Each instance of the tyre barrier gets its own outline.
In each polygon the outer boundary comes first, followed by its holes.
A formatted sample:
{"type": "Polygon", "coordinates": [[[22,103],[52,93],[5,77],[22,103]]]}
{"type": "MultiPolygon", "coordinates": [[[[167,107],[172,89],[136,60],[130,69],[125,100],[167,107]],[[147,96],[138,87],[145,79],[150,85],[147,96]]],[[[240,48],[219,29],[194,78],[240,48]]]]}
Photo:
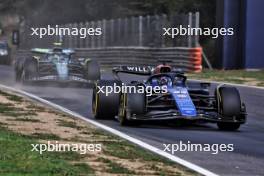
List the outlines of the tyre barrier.
{"type": "MultiPolygon", "coordinates": [[[[179,47],[154,48],[148,47],[107,47],[105,48],[75,48],[76,53],[76,57],[96,59],[102,67],[111,67],[123,65],[127,65],[134,66],[134,65],[141,66],[155,66],[158,64],[157,60],[162,61],[162,60],[167,61],[171,61],[167,64],[173,65],[171,66],[181,69],[186,72],[202,72],[202,48],[200,47],[195,48],[179,47]]],[[[19,50],[17,54],[16,58],[30,56],[30,52],[27,50],[19,50]]]]}
{"type": "Polygon", "coordinates": [[[196,47],[198,48],[191,48],[190,51],[190,62],[193,63],[193,67],[190,69],[194,72],[201,72],[202,70],[202,48],[200,47],[196,47]]]}

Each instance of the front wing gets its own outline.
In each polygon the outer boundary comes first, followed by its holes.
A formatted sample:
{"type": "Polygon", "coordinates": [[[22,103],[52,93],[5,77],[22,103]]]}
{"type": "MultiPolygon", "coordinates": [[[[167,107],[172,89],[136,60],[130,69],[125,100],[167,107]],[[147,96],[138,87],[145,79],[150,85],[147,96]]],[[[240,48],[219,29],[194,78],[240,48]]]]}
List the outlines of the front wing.
{"type": "MultiPolygon", "coordinates": [[[[197,111],[197,115],[195,116],[185,116],[181,114],[178,110],[170,109],[172,110],[162,111],[154,110],[142,115],[132,115],[129,120],[149,121],[154,121],[178,120],[183,119],[181,120],[196,121],[216,122],[225,122],[242,123],[240,124],[245,123],[245,119],[243,118],[232,117],[226,118],[227,117],[224,118],[219,114],[216,112],[201,112],[197,111]]],[[[246,115],[245,113],[241,113],[241,116],[245,116],[246,115]]]]}
{"type": "Polygon", "coordinates": [[[24,83],[28,84],[41,85],[59,85],[66,86],[64,85],[81,86],[90,86],[93,82],[92,80],[88,80],[75,76],[69,76],[65,79],[61,79],[59,76],[55,75],[47,75],[49,76],[44,76],[29,78],[31,79],[24,80],[24,83]]]}

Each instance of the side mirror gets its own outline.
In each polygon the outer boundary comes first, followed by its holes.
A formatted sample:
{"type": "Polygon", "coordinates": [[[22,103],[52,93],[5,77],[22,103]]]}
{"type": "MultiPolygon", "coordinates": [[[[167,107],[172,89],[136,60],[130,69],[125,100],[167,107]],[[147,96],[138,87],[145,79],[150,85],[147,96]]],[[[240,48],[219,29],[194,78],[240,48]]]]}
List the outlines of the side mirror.
{"type": "Polygon", "coordinates": [[[12,35],[12,44],[15,45],[19,45],[19,31],[17,30],[13,30],[12,35]]]}

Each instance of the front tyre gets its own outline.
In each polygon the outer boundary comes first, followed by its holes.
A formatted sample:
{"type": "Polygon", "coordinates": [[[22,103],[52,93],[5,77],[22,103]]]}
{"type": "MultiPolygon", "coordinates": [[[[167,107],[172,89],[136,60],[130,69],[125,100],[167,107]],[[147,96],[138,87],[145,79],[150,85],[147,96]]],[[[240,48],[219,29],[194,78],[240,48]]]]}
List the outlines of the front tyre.
{"type": "Polygon", "coordinates": [[[107,92],[107,89],[114,88],[115,85],[119,86],[121,85],[120,81],[102,80],[100,80],[96,82],[95,85],[93,89],[92,108],[95,120],[96,119],[114,119],[114,117],[118,115],[118,111],[120,102],[120,97],[121,93],[116,93],[112,91],[113,92],[107,92]]]}
{"type": "Polygon", "coordinates": [[[240,126],[240,122],[236,122],[236,120],[241,118],[241,105],[242,105],[239,92],[235,87],[218,87],[216,91],[217,103],[218,112],[221,116],[222,118],[222,122],[218,122],[217,125],[220,130],[233,131],[238,130],[240,126]]]}
{"type": "Polygon", "coordinates": [[[23,67],[25,59],[26,58],[17,58],[15,64],[15,78],[16,82],[21,82],[22,80],[23,67]]]}
{"type": "Polygon", "coordinates": [[[22,76],[21,77],[22,81],[26,81],[31,79],[39,77],[38,76],[38,65],[37,60],[34,60],[33,58],[29,58],[25,60],[23,67],[22,74],[21,72],[22,76]]]}
{"type": "Polygon", "coordinates": [[[146,98],[145,89],[144,85],[132,85],[134,84],[128,86],[135,86],[136,90],[136,92],[130,92],[123,95],[121,99],[121,104],[119,112],[119,121],[121,126],[128,126],[137,124],[136,121],[131,120],[132,116],[144,115],[146,111],[146,98]],[[139,88],[140,89],[144,91],[144,93],[140,93],[140,92],[139,88]]]}

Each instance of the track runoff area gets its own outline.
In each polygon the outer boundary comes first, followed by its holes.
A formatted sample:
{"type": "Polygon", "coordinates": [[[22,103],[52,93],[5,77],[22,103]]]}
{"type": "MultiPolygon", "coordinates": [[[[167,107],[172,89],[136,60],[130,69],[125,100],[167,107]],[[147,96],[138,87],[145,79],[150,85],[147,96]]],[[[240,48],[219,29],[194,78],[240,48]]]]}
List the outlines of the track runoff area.
{"type": "MultiPolygon", "coordinates": [[[[220,174],[235,173],[261,173],[261,159],[255,159],[256,163],[252,166],[244,165],[238,161],[250,159],[242,154],[245,153],[254,158],[255,153],[259,153],[258,156],[262,156],[261,152],[257,146],[260,146],[254,140],[261,138],[258,134],[259,130],[255,124],[256,120],[260,120],[255,113],[259,110],[252,111],[253,106],[258,109],[260,103],[259,99],[261,96],[254,96],[254,90],[257,94],[261,95],[261,89],[254,89],[242,86],[238,86],[239,90],[242,94],[242,98],[247,102],[252,102],[249,104],[249,110],[250,118],[248,123],[243,127],[239,133],[212,132],[204,131],[193,131],[192,129],[188,132],[180,130],[165,130],[153,129],[150,136],[157,135],[158,140],[165,140],[170,142],[168,143],[174,143],[177,139],[189,140],[193,143],[199,143],[203,144],[208,143],[216,143],[218,138],[220,143],[234,143],[235,152],[226,152],[219,155],[208,155],[208,160],[204,156],[196,156],[200,154],[195,152],[191,153],[180,152],[176,153],[178,158],[184,158],[185,161],[190,161],[210,170],[220,174]],[[219,163],[220,161],[230,163],[230,167],[224,166],[225,170],[215,168],[215,166],[222,167],[222,164],[219,163]],[[240,135],[248,131],[254,132],[254,137],[249,139],[247,135],[240,135]],[[243,147],[250,141],[256,147],[243,147]],[[195,157],[201,158],[202,157],[204,162],[196,162],[195,157]],[[233,168],[238,164],[241,171],[233,168]],[[256,171],[251,172],[251,168],[256,171]],[[193,157],[188,156],[190,153],[193,157]],[[155,133],[156,130],[160,134],[155,133]],[[190,137],[191,133],[194,137],[190,137]],[[172,137],[171,135],[176,136],[177,137],[172,137]]],[[[67,111],[71,108],[71,112],[78,112],[77,116],[81,114],[82,118],[90,118],[91,115],[87,109],[90,105],[85,102],[85,110],[72,108],[68,103],[80,100],[80,102],[87,101],[87,97],[92,95],[89,93],[84,93],[86,98],[82,98],[82,92],[88,92],[91,90],[67,89],[64,90],[70,94],[76,91],[81,93],[76,100],[73,96],[61,98],[52,92],[56,92],[56,88],[47,90],[43,88],[36,90],[34,86],[28,88],[23,88],[26,92],[30,92],[37,97],[43,97],[45,101],[49,100],[57,105],[60,104],[61,107],[56,108],[67,111]],[[71,97],[71,101],[67,99],[71,97]],[[53,97],[55,98],[48,98],[53,97]]],[[[116,130],[131,137],[145,141],[146,137],[144,138],[145,135],[141,135],[142,132],[147,135],[150,130],[141,128],[138,129],[139,133],[134,134],[134,129],[117,127],[117,122],[111,122],[95,121],[98,123],[116,130]]],[[[143,142],[159,150],[154,150],[160,152],[165,151],[151,142],[143,142]]],[[[107,72],[103,77],[110,75],[107,72]]],[[[213,87],[218,86],[213,83],[213,87]]],[[[170,155],[173,153],[166,153],[170,155]]],[[[128,79],[131,77],[125,77],[128,79]]],[[[12,85],[11,83],[6,85],[12,85]]]]}
{"type": "Polygon", "coordinates": [[[132,137],[124,133],[107,126],[96,121],[92,120],[80,115],[80,114],[74,112],[61,106],[39,97],[30,93],[20,90],[8,86],[2,85],[0,83],[0,88],[6,90],[25,96],[56,109],[75,117],[81,119],[102,129],[129,141],[141,147],[146,149],[159,155],[175,162],[192,170],[203,175],[213,176],[217,176],[218,175],[206,169],[187,161],[163,151],[144,142],[138,139],[132,137]]]}

